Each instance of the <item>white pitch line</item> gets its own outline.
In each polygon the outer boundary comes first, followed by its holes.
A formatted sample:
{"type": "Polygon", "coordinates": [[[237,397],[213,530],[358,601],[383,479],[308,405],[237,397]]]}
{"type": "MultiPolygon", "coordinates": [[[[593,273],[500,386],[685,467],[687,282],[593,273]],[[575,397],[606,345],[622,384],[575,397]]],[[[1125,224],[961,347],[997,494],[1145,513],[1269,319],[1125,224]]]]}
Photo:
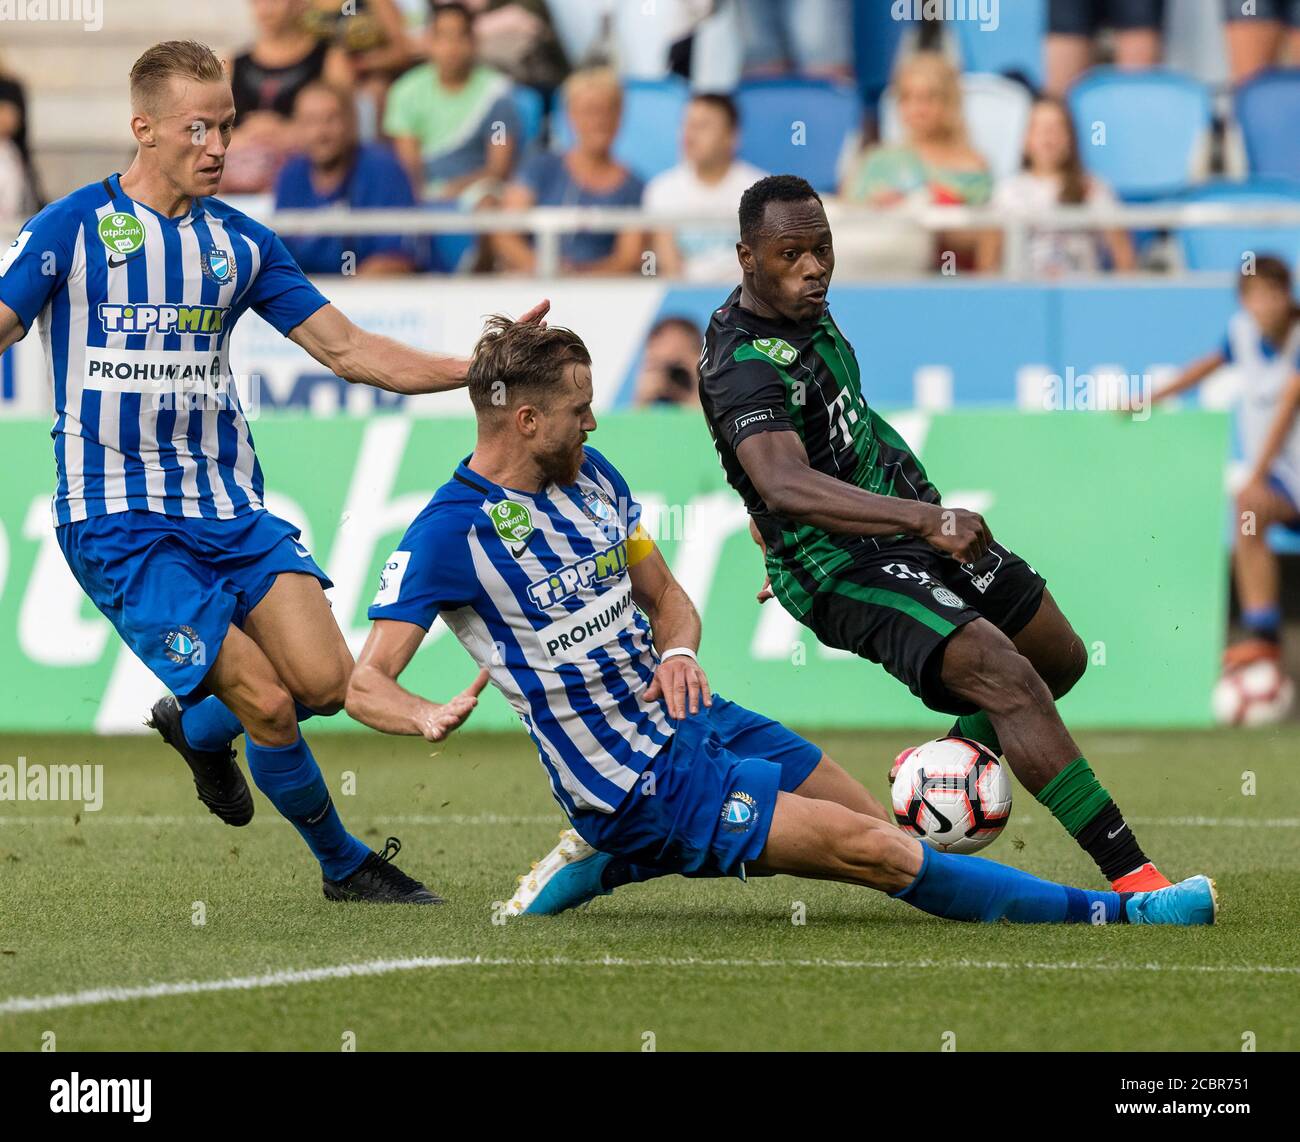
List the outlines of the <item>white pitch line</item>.
{"type": "MultiPolygon", "coordinates": [[[[368,816],[355,812],[357,817],[367,822],[384,825],[437,826],[506,826],[548,824],[564,827],[565,821],[558,815],[446,814],[419,814],[368,816]]],[[[1132,817],[1127,819],[1134,827],[1189,827],[1293,829],[1300,828],[1300,817],[1255,818],[1241,817],[1167,816],[1163,817],[1132,817]]],[[[159,826],[186,826],[221,823],[212,815],[108,815],[101,812],[82,812],[80,824],[92,823],[138,827],[159,826]]],[[[33,825],[37,826],[72,825],[69,815],[33,814],[0,815],[0,827],[33,825]]],[[[1011,829],[1052,822],[1046,817],[1027,817],[1007,826],[1011,829]]],[[[285,824],[284,820],[269,813],[252,821],[252,825],[285,824]]]]}
{"type": "Polygon", "coordinates": [[[1300,965],[1171,965],[1155,963],[1111,963],[1067,961],[1028,962],[953,960],[876,961],[817,959],[775,959],[625,958],[608,956],[594,959],[546,958],[423,957],[371,961],[202,981],[182,981],[131,987],[108,987],[55,995],[10,997],[0,1002],[0,1015],[29,1013],[174,996],[263,989],[339,979],[381,976],[398,972],[459,967],[622,968],[641,970],[649,968],[810,969],[903,971],[928,970],[1132,972],[1183,972],[1204,974],[1300,976],[1300,965]]]}

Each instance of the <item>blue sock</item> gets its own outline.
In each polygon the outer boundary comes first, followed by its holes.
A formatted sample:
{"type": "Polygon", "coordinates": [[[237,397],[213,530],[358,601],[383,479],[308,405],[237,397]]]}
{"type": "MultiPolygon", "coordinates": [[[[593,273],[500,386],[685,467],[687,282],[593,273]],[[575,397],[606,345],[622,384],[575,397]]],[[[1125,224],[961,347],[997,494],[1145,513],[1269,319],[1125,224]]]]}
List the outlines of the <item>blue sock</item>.
{"type": "MultiPolygon", "coordinates": [[[[196,750],[213,751],[224,749],[237,737],[244,732],[241,723],[231,710],[214,694],[183,711],[181,721],[182,732],[188,744],[196,750]]],[[[316,712],[295,701],[297,720],[301,722],[316,716],[316,712]]]]}
{"type": "Polygon", "coordinates": [[[1241,617],[1243,627],[1253,636],[1271,641],[1278,641],[1281,622],[1281,612],[1278,604],[1265,607],[1243,609],[1241,617]]]}
{"type": "Polygon", "coordinates": [[[936,852],[923,844],[923,864],[911,885],[891,895],[929,913],[951,919],[990,922],[1003,919],[1019,923],[1125,923],[1121,893],[1083,890],[1040,879],[1022,871],[981,858],[936,852]]]}
{"type": "Polygon", "coordinates": [[[257,786],[283,816],[297,829],[320,864],[326,877],[334,881],[342,880],[358,868],[370,851],[366,845],[346,831],[333,804],[318,766],[304,738],[300,734],[295,744],[283,747],[265,747],[246,739],[246,753],[249,769],[257,786]]]}
{"type": "Polygon", "coordinates": [[[193,749],[207,751],[216,751],[226,748],[238,736],[243,733],[243,728],[236,716],[220,699],[213,695],[205,698],[182,712],[181,726],[184,737],[193,749]]]}

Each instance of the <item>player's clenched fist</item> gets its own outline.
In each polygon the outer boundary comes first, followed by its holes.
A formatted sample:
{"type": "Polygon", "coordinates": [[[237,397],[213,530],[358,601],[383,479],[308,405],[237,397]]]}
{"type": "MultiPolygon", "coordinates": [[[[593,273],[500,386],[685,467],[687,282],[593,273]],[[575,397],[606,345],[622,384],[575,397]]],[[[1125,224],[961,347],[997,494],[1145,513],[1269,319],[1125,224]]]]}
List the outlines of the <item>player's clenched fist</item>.
{"type": "Polygon", "coordinates": [[[465,721],[476,706],[478,697],[489,680],[488,669],[481,669],[473,683],[459,694],[444,704],[429,703],[422,721],[421,730],[426,740],[433,742],[442,741],[465,721]]]}
{"type": "Polygon", "coordinates": [[[982,516],[978,513],[964,509],[943,507],[936,505],[921,538],[937,549],[964,563],[975,563],[987,552],[992,541],[991,532],[982,516]]]}
{"type": "Polygon", "coordinates": [[[653,701],[661,698],[665,701],[669,716],[674,719],[681,719],[689,713],[693,715],[699,712],[701,698],[705,707],[713,705],[706,674],[696,661],[682,654],[661,661],[644,695],[646,701],[653,701]]]}

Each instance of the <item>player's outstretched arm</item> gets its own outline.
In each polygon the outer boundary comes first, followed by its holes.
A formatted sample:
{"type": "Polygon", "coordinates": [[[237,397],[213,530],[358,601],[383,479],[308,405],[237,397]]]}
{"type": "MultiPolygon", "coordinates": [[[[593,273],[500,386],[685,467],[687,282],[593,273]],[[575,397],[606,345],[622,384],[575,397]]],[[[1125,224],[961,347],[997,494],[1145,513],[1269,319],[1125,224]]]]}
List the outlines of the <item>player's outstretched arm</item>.
{"type": "Polygon", "coordinates": [[[700,618],[691,600],[672,574],[661,554],[639,527],[629,541],[629,571],[633,600],[649,619],[654,644],[662,658],[644,698],[650,701],[664,699],[670,718],[679,719],[699,711],[701,702],[710,707],[712,699],[706,675],[694,656],[699,646],[701,634],[700,618]]]}
{"type": "Polygon", "coordinates": [[[488,670],[482,668],[471,685],[445,704],[434,703],[410,692],[397,683],[397,678],[418,649],[426,633],[419,625],[393,620],[376,620],[351,677],[344,706],[351,717],[379,731],[397,735],[421,736],[430,741],[441,741],[465,721],[477,704],[477,698],[489,680],[488,670]]]}
{"type": "Polygon", "coordinates": [[[0,301],[0,354],[5,351],[13,345],[22,340],[25,335],[26,331],[18,314],[6,304],[0,301]]]}
{"type": "MultiPolygon", "coordinates": [[[[468,359],[424,352],[382,335],[363,330],[333,305],[324,305],[292,330],[288,336],[319,362],[340,377],[351,382],[369,384],[388,391],[409,395],[438,392],[461,387],[465,384],[468,359]]],[[[549,308],[549,300],[544,300],[520,317],[521,321],[542,321],[549,308]]]]}
{"type": "Polygon", "coordinates": [[[1154,404],[1183,392],[1198,385],[1207,377],[1225,363],[1226,358],[1221,351],[1216,351],[1195,361],[1167,385],[1152,390],[1149,403],[1154,404]]]}
{"type": "Polygon", "coordinates": [[[796,432],[774,430],[749,435],[737,446],[736,455],[768,509],[779,516],[835,533],[868,536],[913,535],[965,563],[980,559],[992,541],[991,533],[979,513],[925,502],[875,494],[811,468],[803,444],[796,432]]]}

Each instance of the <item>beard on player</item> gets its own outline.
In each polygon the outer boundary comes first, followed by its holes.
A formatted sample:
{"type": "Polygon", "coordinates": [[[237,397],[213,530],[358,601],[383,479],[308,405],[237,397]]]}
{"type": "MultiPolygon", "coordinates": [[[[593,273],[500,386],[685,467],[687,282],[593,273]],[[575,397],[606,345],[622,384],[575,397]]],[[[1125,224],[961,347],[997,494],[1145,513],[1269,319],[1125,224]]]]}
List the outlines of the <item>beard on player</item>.
{"type": "Polygon", "coordinates": [[[535,454],[535,462],[544,481],[561,485],[568,485],[576,482],[584,456],[584,445],[587,433],[582,433],[575,442],[571,439],[557,442],[535,454]]]}

